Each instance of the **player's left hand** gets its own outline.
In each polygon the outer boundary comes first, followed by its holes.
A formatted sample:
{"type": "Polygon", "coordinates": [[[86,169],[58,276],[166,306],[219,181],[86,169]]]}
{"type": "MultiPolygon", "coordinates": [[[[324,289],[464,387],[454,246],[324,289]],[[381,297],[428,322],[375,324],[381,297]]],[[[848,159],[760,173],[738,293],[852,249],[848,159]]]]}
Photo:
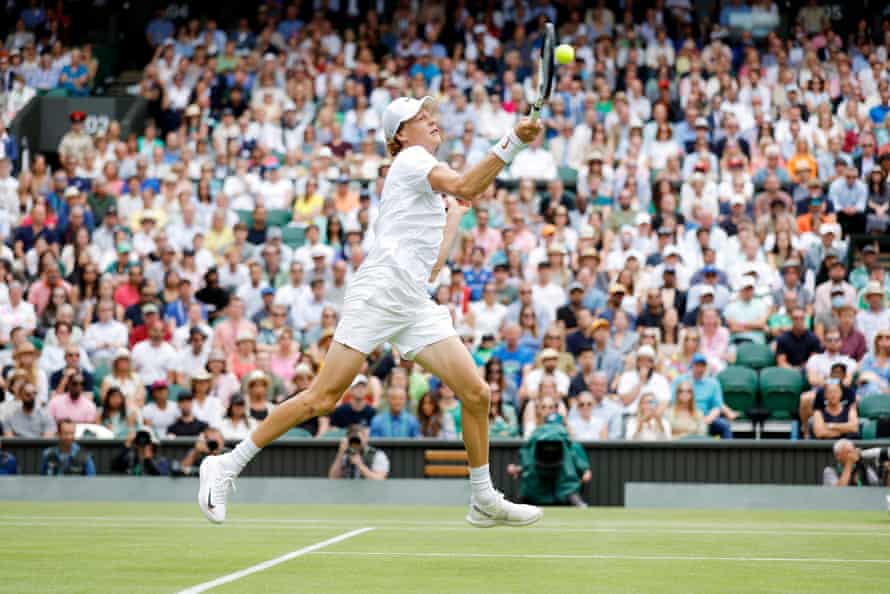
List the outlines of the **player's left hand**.
{"type": "Polygon", "coordinates": [[[516,134],[522,142],[527,144],[533,141],[543,130],[543,124],[539,121],[533,121],[529,118],[522,118],[517,124],[514,130],[516,134]]]}

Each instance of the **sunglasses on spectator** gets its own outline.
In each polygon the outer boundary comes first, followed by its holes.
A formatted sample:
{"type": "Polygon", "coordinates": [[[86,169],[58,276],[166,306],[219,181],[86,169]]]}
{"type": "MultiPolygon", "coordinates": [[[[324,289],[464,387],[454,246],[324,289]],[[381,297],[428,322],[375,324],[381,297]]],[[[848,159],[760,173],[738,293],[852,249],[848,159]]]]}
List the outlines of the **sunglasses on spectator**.
{"type": "Polygon", "coordinates": [[[579,402],[578,406],[582,408],[586,408],[594,406],[592,401],[587,402],[585,401],[581,401],[583,402],[579,402]]]}

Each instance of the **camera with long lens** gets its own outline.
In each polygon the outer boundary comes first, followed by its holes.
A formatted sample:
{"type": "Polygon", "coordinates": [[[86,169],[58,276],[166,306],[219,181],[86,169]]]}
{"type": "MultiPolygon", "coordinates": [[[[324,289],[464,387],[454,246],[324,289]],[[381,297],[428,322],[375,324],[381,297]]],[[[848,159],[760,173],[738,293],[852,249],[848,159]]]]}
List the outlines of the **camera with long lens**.
{"type": "Polygon", "coordinates": [[[151,434],[147,430],[143,429],[137,432],[133,440],[133,444],[139,447],[143,447],[151,443],[151,434]]]}
{"type": "Polygon", "coordinates": [[[206,444],[209,451],[209,452],[213,453],[219,449],[220,445],[218,441],[213,439],[209,439],[211,440],[207,440],[206,444]]]}
{"type": "Polygon", "coordinates": [[[348,445],[347,454],[350,458],[353,455],[361,452],[361,439],[357,436],[354,435],[349,437],[348,441],[348,445]]]}

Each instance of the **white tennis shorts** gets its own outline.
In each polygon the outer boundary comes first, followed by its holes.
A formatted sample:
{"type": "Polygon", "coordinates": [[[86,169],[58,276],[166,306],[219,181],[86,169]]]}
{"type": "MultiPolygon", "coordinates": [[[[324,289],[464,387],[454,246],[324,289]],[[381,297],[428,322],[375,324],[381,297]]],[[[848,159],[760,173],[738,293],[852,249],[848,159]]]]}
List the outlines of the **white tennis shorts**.
{"type": "Polygon", "coordinates": [[[361,269],[347,289],[339,323],[335,331],[334,340],[365,354],[369,353],[382,343],[390,341],[404,358],[411,359],[421,350],[426,347],[456,334],[448,307],[437,304],[429,298],[424,289],[419,287],[398,268],[375,268],[368,270],[361,269]]]}

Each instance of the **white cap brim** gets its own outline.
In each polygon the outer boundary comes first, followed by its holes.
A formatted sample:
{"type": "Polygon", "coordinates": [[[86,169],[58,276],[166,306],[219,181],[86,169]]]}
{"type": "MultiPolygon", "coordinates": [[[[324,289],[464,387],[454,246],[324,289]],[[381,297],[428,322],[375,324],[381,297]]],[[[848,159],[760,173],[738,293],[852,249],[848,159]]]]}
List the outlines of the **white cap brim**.
{"type": "Polygon", "coordinates": [[[425,96],[420,99],[405,97],[398,98],[390,103],[385,110],[383,116],[383,129],[387,141],[392,139],[396,134],[402,124],[417,115],[424,106],[435,106],[435,99],[430,96],[425,96]]]}

